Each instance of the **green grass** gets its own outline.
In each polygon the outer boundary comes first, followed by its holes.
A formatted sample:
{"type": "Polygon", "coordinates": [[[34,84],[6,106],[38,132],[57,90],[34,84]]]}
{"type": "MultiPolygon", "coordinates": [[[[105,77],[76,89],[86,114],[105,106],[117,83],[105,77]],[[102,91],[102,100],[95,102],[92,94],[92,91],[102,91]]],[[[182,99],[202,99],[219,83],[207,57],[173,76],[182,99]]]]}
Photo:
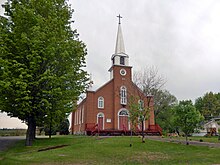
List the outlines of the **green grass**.
{"type": "MultiPolygon", "coordinates": [[[[188,137],[189,142],[191,140],[195,141],[199,141],[202,140],[204,142],[219,143],[220,143],[219,139],[218,141],[218,136],[214,136],[206,137],[202,136],[204,137],[195,136],[191,136],[193,137],[188,137]]],[[[181,140],[185,140],[185,137],[169,137],[172,139],[181,140]]],[[[169,138],[168,136],[167,138],[169,138]]]]}
{"type": "Polygon", "coordinates": [[[121,164],[131,165],[148,164],[197,164],[199,165],[216,164],[220,163],[220,148],[211,148],[207,147],[186,145],[148,140],[146,140],[146,143],[141,143],[141,139],[137,137],[132,138],[133,147],[129,147],[130,141],[130,137],[113,137],[105,138],[81,136],[58,136],[51,139],[37,139],[32,147],[24,147],[24,141],[20,141],[12,148],[7,151],[0,153],[0,164],[4,165],[13,164],[39,164],[44,165],[73,164],[81,165],[86,164],[98,164],[102,165],[121,164]],[[58,145],[68,145],[66,147],[39,152],[37,150],[58,145]]]}

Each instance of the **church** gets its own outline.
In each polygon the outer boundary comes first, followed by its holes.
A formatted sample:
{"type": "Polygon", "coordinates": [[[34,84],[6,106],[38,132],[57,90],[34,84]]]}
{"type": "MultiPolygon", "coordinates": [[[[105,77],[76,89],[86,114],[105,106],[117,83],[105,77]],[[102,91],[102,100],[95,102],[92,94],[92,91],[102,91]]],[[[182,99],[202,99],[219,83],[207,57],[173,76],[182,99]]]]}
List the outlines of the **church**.
{"type": "Polygon", "coordinates": [[[90,87],[86,92],[86,98],[81,101],[78,105],[76,109],[72,113],[72,117],[71,130],[72,134],[79,134],[92,135],[96,134],[107,135],[129,134],[131,128],[131,124],[129,120],[129,100],[131,96],[137,96],[138,100],[135,101],[139,102],[144,106],[148,106],[150,107],[148,120],[147,120],[142,124],[137,125],[137,128],[135,132],[139,133],[142,129],[142,125],[144,130],[145,134],[156,134],[161,135],[162,131],[159,125],[155,124],[153,104],[153,96],[145,96],[143,92],[132,82],[132,66],[129,65],[129,56],[126,54],[124,44],[120,20],[121,16],[119,15],[119,19],[115,51],[111,58],[112,64],[109,70],[110,74],[110,80],[96,90],[92,90],[90,87]]]}

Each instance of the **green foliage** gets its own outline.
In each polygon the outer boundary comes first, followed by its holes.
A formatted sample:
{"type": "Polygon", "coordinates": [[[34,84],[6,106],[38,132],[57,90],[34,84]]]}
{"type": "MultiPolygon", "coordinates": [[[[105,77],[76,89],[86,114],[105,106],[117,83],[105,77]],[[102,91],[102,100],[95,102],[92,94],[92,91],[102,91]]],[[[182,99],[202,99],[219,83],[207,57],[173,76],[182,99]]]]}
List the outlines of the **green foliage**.
{"type": "Polygon", "coordinates": [[[160,125],[160,126],[163,130],[164,133],[169,132],[174,132],[176,127],[175,126],[174,121],[174,117],[172,111],[173,107],[177,104],[177,100],[176,97],[171,94],[170,93],[169,91],[165,90],[154,90],[154,103],[155,117],[156,123],[160,125]]]}
{"type": "Polygon", "coordinates": [[[195,102],[195,105],[196,109],[200,111],[201,113],[207,120],[213,117],[218,116],[220,115],[220,93],[214,94],[213,92],[209,92],[207,93],[202,97],[197,98],[195,102]]]}
{"type": "Polygon", "coordinates": [[[161,90],[157,89],[159,90],[154,89],[153,92],[154,100],[154,104],[155,116],[158,116],[159,115],[161,111],[165,111],[171,107],[172,107],[178,103],[177,98],[173,95],[167,90],[161,90]]]}
{"type": "Polygon", "coordinates": [[[69,133],[69,128],[70,124],[68,119],[65,119],[65,120],[61,122],[59,127],[59,131],[61,135],[68,135],[69,133]]]}
{"type": "Polygon", "coordinates": [[[139,118],[141,114],[140,113],[139,107],[138,100],[135,96],[131,95],[128,100],[129,112],[129,120],[131,124],[131,128],[134,132],[136,128],[136,127],[140,122],[139,118]]]}
{"type": "Polygon", "coordinates": [[[49,135],[51,130],[51,135],[56,135],[56,134],[58,131],[60,135],[68,135],[69,133],[69,128],[70,124],[68,119],[66,117],[65,119],[56,123],[49,123],[45,124],[44,127],[45,135],[49,135]],[[51,128],[50,129],[50,124],[51,124],[51,128]]]}
{"type": "Polygon", "coordinates": [[[20,119],[28,123],[29,131],[34,129],[37,125],[41,125],[46,116],[55,116],[62,119],[65,115],[71,111],[75,102],[80,94],[86,87],[87,73],[82,69],[85,65],[85,60],[86,50],[85,46],[78,38],[78,33],[71,29],[71,19],[73,11],[70,8],[65,0],[36,0],[26,1],[20,0],[12,1],[5,3],[5,8],[7,17],[0,17],[0,93],[0,109],[9,115],[20,119]]]}
{"type": "Polygon", "coordinates": [[[135,96],[131,95],[128,100],[129,112],[129,120],[131,124],[132,128],[132,130],[135,130],[138,125],[140,124],[142,125],[147,119],[148,121],[150,109],[150,102],[151,98],[145,99],[145,96],[143,95],[135,96]],[[144,98],[145,100],[145,105],[144,102],[144,98]],[[146,102],[147,100],[147,104],[146,102]]]}
{"type": "Polygon", "coordinates": [[[203,116],[201,115],[199,111],[197,111],[193,104],[191,100],[186,100],[184,101],[180,101],[178,105],[176,106],[175,107],[173,112],[175,117],[174,121],[175,121],[176,126],[180,128],[180,130],[184,132],[185,136],[187,136],[191,133],[193,133],[195,129],[199,127],[200,122],[203,120],[203,116]]]}

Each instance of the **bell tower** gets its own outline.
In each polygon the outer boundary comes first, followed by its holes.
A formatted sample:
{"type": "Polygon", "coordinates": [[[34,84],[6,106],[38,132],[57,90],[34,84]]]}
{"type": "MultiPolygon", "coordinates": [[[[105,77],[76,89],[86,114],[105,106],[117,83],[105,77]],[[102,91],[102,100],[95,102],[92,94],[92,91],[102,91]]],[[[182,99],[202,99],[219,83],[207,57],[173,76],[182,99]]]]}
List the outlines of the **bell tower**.
{"type": "MultiPolygon", "coordinates": [[[[109,69],[110,73],[110,77],[111,79],[114,78],[114,70],[115,66],[117,66],[123,69],[122,70],[121,72],[125,72],[124,71],[123,67],[124,68],[128,67],[131,68],[129,65],[129,56],[125,53],[125,49],[123,37],[121,27],[121,18],[122,18],[120,14],[117,16],[119,20],[118,27],[117,36],[116,41],[115,52],[112,56],[111,58],[112,64],[111,68],[109,69]]],[[[122,74],[123,76],[123,73],[122,74]]]]}

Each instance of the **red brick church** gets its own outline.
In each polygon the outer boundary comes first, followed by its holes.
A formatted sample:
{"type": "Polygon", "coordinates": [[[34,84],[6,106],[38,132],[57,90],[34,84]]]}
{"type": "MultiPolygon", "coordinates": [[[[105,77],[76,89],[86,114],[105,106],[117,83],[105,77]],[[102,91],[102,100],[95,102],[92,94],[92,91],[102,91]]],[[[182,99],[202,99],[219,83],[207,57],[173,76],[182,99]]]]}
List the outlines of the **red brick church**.
{"type": "MultiPolygon", "coordinates": [[[[78,104],[77,109],[72,112],[72,117],[71,130],[73,134],[85,134],[89,135],[98,133],[111,135],[118,134],[128,134],[131,127],[129,120],[129,96],[140,96],[141,100],[136,101],[141,101],[144,106],[150,105],[149,119],[145,121],[144,125],[143,125],[145,133],[156,133],[161,134],[161,130],[159,126],[155,124],[153,104],[153,96],[145,96],[142,92],[132,81],[132,66],[129,65],[129,57],[125,51],[123,37],[121,27],[120,18],[119,14],[119,20],[117,36],[116,42],[115,53],[111,56],[112,65],[109,70],[110,74],[110,80],[102,86],[96,90],[92,90],[89,88],[86,93],[86,98],[84,99],[78,104]],[[150,100],[150,104],[146,103],[150,100]]],[[[140,131],[141,126],[137,126],[137,131],[140,131]]]]}

